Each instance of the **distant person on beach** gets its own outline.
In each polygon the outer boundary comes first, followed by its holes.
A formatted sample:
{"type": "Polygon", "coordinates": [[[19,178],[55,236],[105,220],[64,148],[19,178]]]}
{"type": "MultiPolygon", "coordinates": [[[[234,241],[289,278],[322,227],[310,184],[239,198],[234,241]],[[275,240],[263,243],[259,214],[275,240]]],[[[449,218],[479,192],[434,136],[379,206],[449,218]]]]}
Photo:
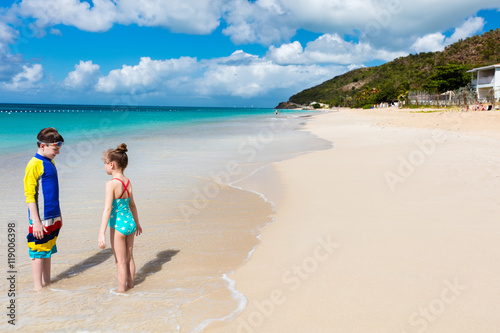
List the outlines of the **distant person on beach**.
{"type": "Polygon", "coordinates": [[[56,243],[62,223],[62,217],[59,202],[59,190],[57,170],[53,160],[59,153],[64,140],[55,128],[44,128],[37,134],[37,153],[28,163],[25,170],[24,187],[29,218],[29,231],[27,238],[32,267],[34,290],[38,291],[50,284],[51,274],[51,255],[57,253],[56,243]],[[38,200],[41,193],[42,200],[38,200]]]}
{"type": "Polygon", "coordinates": [[[134,236],[142,234],[142,228],[139,221],[136,205],[134,199],[130,180],[124,176],[123,171],[128,166],[127,145],[122,143],[115,149],[110,149],[104,154],[105,171],[114,178],[106,183],[105,192],[105,204],[98,239],[98,244],[101,249],[106,249],[106,231],[108,224],[110,228],[110,241],[117,267],[118,292],[123,292],[134,287],[135,269],[135,265],[133,254],[134,236]]]}

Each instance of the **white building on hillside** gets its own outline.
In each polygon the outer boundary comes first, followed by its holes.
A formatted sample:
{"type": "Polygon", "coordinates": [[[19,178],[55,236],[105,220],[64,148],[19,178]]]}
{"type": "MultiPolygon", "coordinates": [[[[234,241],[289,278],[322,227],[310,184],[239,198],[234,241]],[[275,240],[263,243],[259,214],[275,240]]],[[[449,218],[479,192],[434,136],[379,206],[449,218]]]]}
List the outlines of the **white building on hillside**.
{"type": "Polygon", "coordinates": [[[500,98],[500,63],[495,65],[487,66],[473,69],[467,72],[472,73],[471,82],[471,87],[477,91],[478,100],[483,102],[487,101],[491,101],[490,96],[494,95],[495,100],[498,101],[500,98]]]}

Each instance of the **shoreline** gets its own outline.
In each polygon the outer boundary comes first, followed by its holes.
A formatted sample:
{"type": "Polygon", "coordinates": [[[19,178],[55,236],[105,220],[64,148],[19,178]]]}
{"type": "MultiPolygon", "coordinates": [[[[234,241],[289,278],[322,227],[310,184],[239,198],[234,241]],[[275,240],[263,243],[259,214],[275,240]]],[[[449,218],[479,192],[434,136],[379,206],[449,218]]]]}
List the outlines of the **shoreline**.
{"type": "MultiPolygon", "coordinates": [[[[235,267],[221,275],[221,278],[227,282],[227,287],[230,292],[233,299],[239,299],[237,307],[230,313],[223,317],[217,318],[208,318],[195,327],[192,333],[203,332],[208,328],[230,322],[239,316],[245,309],[247,305],[247,299],[244,294],[235,287],[236,282],[231,277],[238,269],[242,267],[251,260],[253,254],[262,243],[262,234],[264,230],[275,222],[276,206],[275,202],[270,200],[265,194],[254,189],[248,188],[244,186],[246,179],[251,178],[256,174],[264,172],[274,164],[282,162],[295,157],[308,154],[313,152],[331,149],[331,147],[317,150],[310,150],[296,152],[287,158],[280,160],[270,162],[261,166],[242,178],[234,180],[227,184],[221,185],[244,192],[259,196],[263,200],[266,205],[270,205],[272,212],[268,217],[267,222],[257,227],[255,237],[257,242],[247,254],[247,256],[235,267]]],[[[320,114],[306,115],[298,116],[298,118],[307,120],[312,119],[320,114]]],[[[305,127],[308,123],[302,123],[296,131],[306,131],[305,127]]],[[[320,137],[313,135],[319,139],[320,137]]]]}
{"type": "Polygon", "coordinates": [[[500,212],[500,203],[496,198],[500,173],[498,156],[500,124],[500,113],[494,111],[473,113],[438,112],[417,114],[392,110],[341,110],[316,117],[307,123],[306,130],[332,142],[336,148],[302,155],[275,164],[245,180],[242,186],[259,191],[276,204],[275,221],[261,232],[262,240],[250,259],[230,277],[248,300],[247,308],[230,323],[214,323],[207,328],[206,332],[301,332],[308,331],[323,332],[335,330],[354,332],[380,331],[389,332],[410,332],[425,328],[430,332],[474,332],[463,328],[473,323],[483,332],[494,332],[500,328],[494,310],[480,311],[482,303],[478,297],[491,304],[498,304],[492,296],[500,293],[499,287],[489,286],[487,293],[476,288],[499,275],[492,253],[500,250],[493,237],[500,235],[500,226],[494,221],[500,212]],[[429,308],[433,303],[443,307],[437,324],[414,311],[420,307],[429,308]],[[398,174],[398,164],[412,159],[416,163],[404,175],[398,174]],[[438,295],[452,292],[453,303],[441,301],[438,295]],[[278,179],[283,184],[269,184],[270,179],[278,179]],[[389,172],[396,176],[392,189],[389,172]],[[477,318],[468,321],[471,311],[477,318]]]}

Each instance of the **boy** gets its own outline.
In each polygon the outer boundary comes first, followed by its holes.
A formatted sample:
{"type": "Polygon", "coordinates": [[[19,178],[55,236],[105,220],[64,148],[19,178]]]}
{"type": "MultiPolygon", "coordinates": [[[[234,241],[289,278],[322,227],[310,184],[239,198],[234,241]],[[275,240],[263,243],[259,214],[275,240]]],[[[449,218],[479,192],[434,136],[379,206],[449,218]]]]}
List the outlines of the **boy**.
{"type": "Polygon", "coordinates": [[[32,259],[32,270],[33,274],[34,290],[40,290],[46,285],[50,284],[51,260],[51,255],[57,252],[56,242],[62,223],[62,219],[59,204],[59,192],[57,172],[53,159],[59,154],[60,149],[64,142],[63,138],[55,128],[44,128],[39,133],[37,137],[38,141],[37,143],[38,149],[37,154],[28,163],[25,170],[24,187],[28,209],[30,226],[27,238],[30,258],[32,259]],[[41,194],[41,199],[39,202],[39,194],[41,194]]]}

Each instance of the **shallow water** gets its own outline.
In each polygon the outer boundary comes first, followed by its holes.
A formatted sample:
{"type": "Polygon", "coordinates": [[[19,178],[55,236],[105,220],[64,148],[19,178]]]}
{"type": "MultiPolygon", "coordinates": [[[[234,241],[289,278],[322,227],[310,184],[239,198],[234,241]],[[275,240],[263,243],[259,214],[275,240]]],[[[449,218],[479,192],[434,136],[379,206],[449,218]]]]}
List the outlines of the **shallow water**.
{"type": "MultiPolygon", "coordinates": [[[[104,131],[89,127],[84,137],[75,129],[65,132],[58,126],[67,143],[55,160],[58,167],[64,225],[57,242],[59,251],[52,259],[52,284],[40,293],[31,292],[31,269],[25,239],[27,225],[22,180],[25,165],[34,153],[31,149],[18,148],[16,153],[5,153],[0,156],[2,170],[0,199],[8,209],[3,222],[16,223],[17,315],[16,329],[22,331],[35,330],[62,331],[122,331],[197,332],[214,320],[230,320],[244,308],[246,300],[234,287],[227,275],[245,262],[259,241],[260,230],[272,221],[273,205],[260,195],[231,185],[265,165],[307,151],[329,148],[330,144],[298,129],[306,119],[303,114],[292,112],[276,117],[271,109],[252,114],[206,117],[197,121],[162,124],[160,119],[152,127],[147,121],[142,125],[128,124],[123,131],[104,131]],[[134,254],[137,270],[136,287],[125,294],[116,294],[116,269],[110,248],[101,251],[97,246],[97,237],[103,205],[105,182],[110,178],[104,171],[101,152],[124,141],[129,146],[129,165],[125,173],[131,180],[144,233],[135,239],[134,254]]],[[[101,112],[93,124],[102,124],[106,117],[121,117],[120,113],[101,112]]],[[[6,262],[6,243],[2,241],[2,262],[6,262]]],[[[6,294],[0,297],[3,304],[9,300],[6,294]]],[[[80,115],[72,120],[77,124],[82,121],[80,115]]],[[[5,235],[6,223],[2,223],[0,230],[5,235]]]]}

